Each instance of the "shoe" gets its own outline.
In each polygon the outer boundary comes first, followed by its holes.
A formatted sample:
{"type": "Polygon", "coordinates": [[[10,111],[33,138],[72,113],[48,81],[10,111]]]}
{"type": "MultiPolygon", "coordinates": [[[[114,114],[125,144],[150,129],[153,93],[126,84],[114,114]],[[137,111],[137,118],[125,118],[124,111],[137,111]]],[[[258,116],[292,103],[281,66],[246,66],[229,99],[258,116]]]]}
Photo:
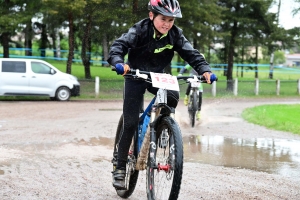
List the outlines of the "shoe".
{"type": "Polygon", "coordinates": [[[200,111],[197,111],[196,115],[196,119],[199,120],[200,120],[201,114],[200,116],[200,111]]]}
{"type": "Polygon", "coordinates": [[[184,105],[187,106],[188,104],[188,99],[189,101],[188,95],[185,95],[184,100],[184,105]]]}
{"type": "Polygon", "coordinates": [[[116,189],[121,190],[125,190],[127,189],[125,184],[125,180],[126,170],[121,170],[117,169],[111,173],[113,173],[113,185],[116,189]]]}

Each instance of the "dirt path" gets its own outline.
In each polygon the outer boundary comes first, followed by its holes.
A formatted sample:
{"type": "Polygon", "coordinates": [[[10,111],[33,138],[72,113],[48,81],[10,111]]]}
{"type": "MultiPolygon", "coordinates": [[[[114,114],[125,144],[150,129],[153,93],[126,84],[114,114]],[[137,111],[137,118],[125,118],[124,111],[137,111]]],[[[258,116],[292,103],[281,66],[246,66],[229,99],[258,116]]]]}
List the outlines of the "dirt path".
{"type": "MultiPolygon", "coordinates": [[[[100,101],[96,102],[82,101],[71,101],[66,103],[49,101],[43,102],[2,102],[0,104],[0,199],[119,199],[111,185],[111,171],[112,139],[115,134],[117,122],[121,112],[122,103],[118,101],[100,101]]],[[[185,162],[183,180],[179,199],[296,199],[300,199],[300,180],[296,178],[288,178],[277,175],[243,169],[229,168],[203,164],[185,162]]],[[[202,120],[196,124],[196,129],[189,128],[186,109],[181,102],[177,109],[176,118],[180,125],[183,135],[195,134],[208,135],[218,135],[235,138],[254,138],[258,137],[292,139],[300,140],[300,137],[286,132],[274,131],[245,122],[240,115],[244,108],[266,103],[300,103],[299,99],[256,99],[252,100],[242,99],[226,99],[204,100],[202,120]]],[[[132,200],[146,199],[145,190],[145,172],[141,172],[136,190],[130,198],[132,200]]]]}

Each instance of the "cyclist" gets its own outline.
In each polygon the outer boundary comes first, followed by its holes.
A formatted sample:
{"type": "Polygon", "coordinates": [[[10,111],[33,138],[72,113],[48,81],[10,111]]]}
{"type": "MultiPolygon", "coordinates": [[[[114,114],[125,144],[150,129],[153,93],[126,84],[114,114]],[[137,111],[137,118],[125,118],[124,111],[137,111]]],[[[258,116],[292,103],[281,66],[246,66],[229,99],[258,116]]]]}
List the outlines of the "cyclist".
{"type": "MultiPolygon", "coordinates": [[[[181,10],[177,0],[151,0],[148,4],[149,17],[138,22],[131,27],[127,33],[122,34],[122,36],[115,40],[110,48],[108,63],[116,68],[116,73],[124,75],[129,72],[130,68],[153,72],[162,73],[164,69],[172,60],[175,51],[196,70],[199,74],[203,74],[210,84],[211,69],[209,65],[201,54],[197,50],[193,48],[191,44],[184,36],[181,29],[174,25],[175,18],[182,18],[181,10]],[[125,64],[124,57],[128,52],[128,60],[125,64]]],[[[151,84],[143,81],[134,80],[125,77],[124,81],[123,104],[123,133],[119,142],[116,168],[113,172],[113,186],[117,189],[125,189],[125,176],[128,153],[133,135],[137,128],[140,109],[139,105],[143,103],[143,96],[146,90],[156,95],[158,88],[154,88],[151,84]]],[[[176,91],[168,91],[167,98],[167,104],[171,107],[176,108],[179,98],[179,93],[176,91]]]]}
{"type": "MultiPolygon", "coordinates": [[[[198,89],[199,90],[199,94],[198,109],[196,115],[196,119],[199,120],[200,120],[201,114],[200,115],[201,110],[202,100],[203,87],[200,81],[200,85],[198,89]]],[[[187,71],[189,70],[191,76],[194,75],[196,75],[197,77],[198,73],[188,64],[181,69],[178,75],[180,76],[181,75],[187,71]]],[[[188,104],[189,96],[191,88],[191,83],[189,83],[187,88],[186,90],[186,94],[184,98],[184,105],[187,106],[188,104]]]]}

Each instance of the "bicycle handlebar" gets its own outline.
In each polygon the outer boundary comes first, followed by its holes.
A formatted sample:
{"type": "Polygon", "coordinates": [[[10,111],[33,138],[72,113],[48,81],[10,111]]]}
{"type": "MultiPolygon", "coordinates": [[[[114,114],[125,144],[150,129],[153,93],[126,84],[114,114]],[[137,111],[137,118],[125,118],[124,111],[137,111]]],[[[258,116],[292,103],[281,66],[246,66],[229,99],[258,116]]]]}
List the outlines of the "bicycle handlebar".
{"type": "MultiPolygon", "coordinates": [[[[146,71],[143,71],[134,69],[130,69],[130,71],[124,76],[130,76],[137,75],[137,71],[139,75],[140,74],[144,74],[148,76],[149,78],[150,72],[146,71]]],[[[181,80],[186,80],[190,78],[194,78],[194,76],[177,76],[178,81],[179,80],[183,79],[181,80]]],[[[204,76],[203,75],[199,75],[197,76],[196,76],[201,82],[206,83],[206,80],[204,76]]],[[[211,82],[215,81],[219,80],[218,79],[214,73],[211,77],[211,82]]],[[[112,71],[116,71],[115,67],[111,67],[112,71]]],[[[142,79],[144,78],[140,77],[138,78],[142,78],[142,79]]],[[[143,79],[148,79],[146,78],[145,78],[143,79]]]]}

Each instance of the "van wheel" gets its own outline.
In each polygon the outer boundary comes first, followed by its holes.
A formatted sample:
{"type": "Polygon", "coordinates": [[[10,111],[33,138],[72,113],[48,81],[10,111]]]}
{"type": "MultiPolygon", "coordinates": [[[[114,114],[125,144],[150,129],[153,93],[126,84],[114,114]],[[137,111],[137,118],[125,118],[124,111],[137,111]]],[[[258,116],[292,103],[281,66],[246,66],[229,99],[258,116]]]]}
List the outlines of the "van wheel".
{"type": "Polygon", "coordinates": [[[68,101],[71,95],[70,89],[67,87],[63,86],[63,87],[58,88],[56,92],[56,96],[55,96],[58,101],[68,101]]]}

